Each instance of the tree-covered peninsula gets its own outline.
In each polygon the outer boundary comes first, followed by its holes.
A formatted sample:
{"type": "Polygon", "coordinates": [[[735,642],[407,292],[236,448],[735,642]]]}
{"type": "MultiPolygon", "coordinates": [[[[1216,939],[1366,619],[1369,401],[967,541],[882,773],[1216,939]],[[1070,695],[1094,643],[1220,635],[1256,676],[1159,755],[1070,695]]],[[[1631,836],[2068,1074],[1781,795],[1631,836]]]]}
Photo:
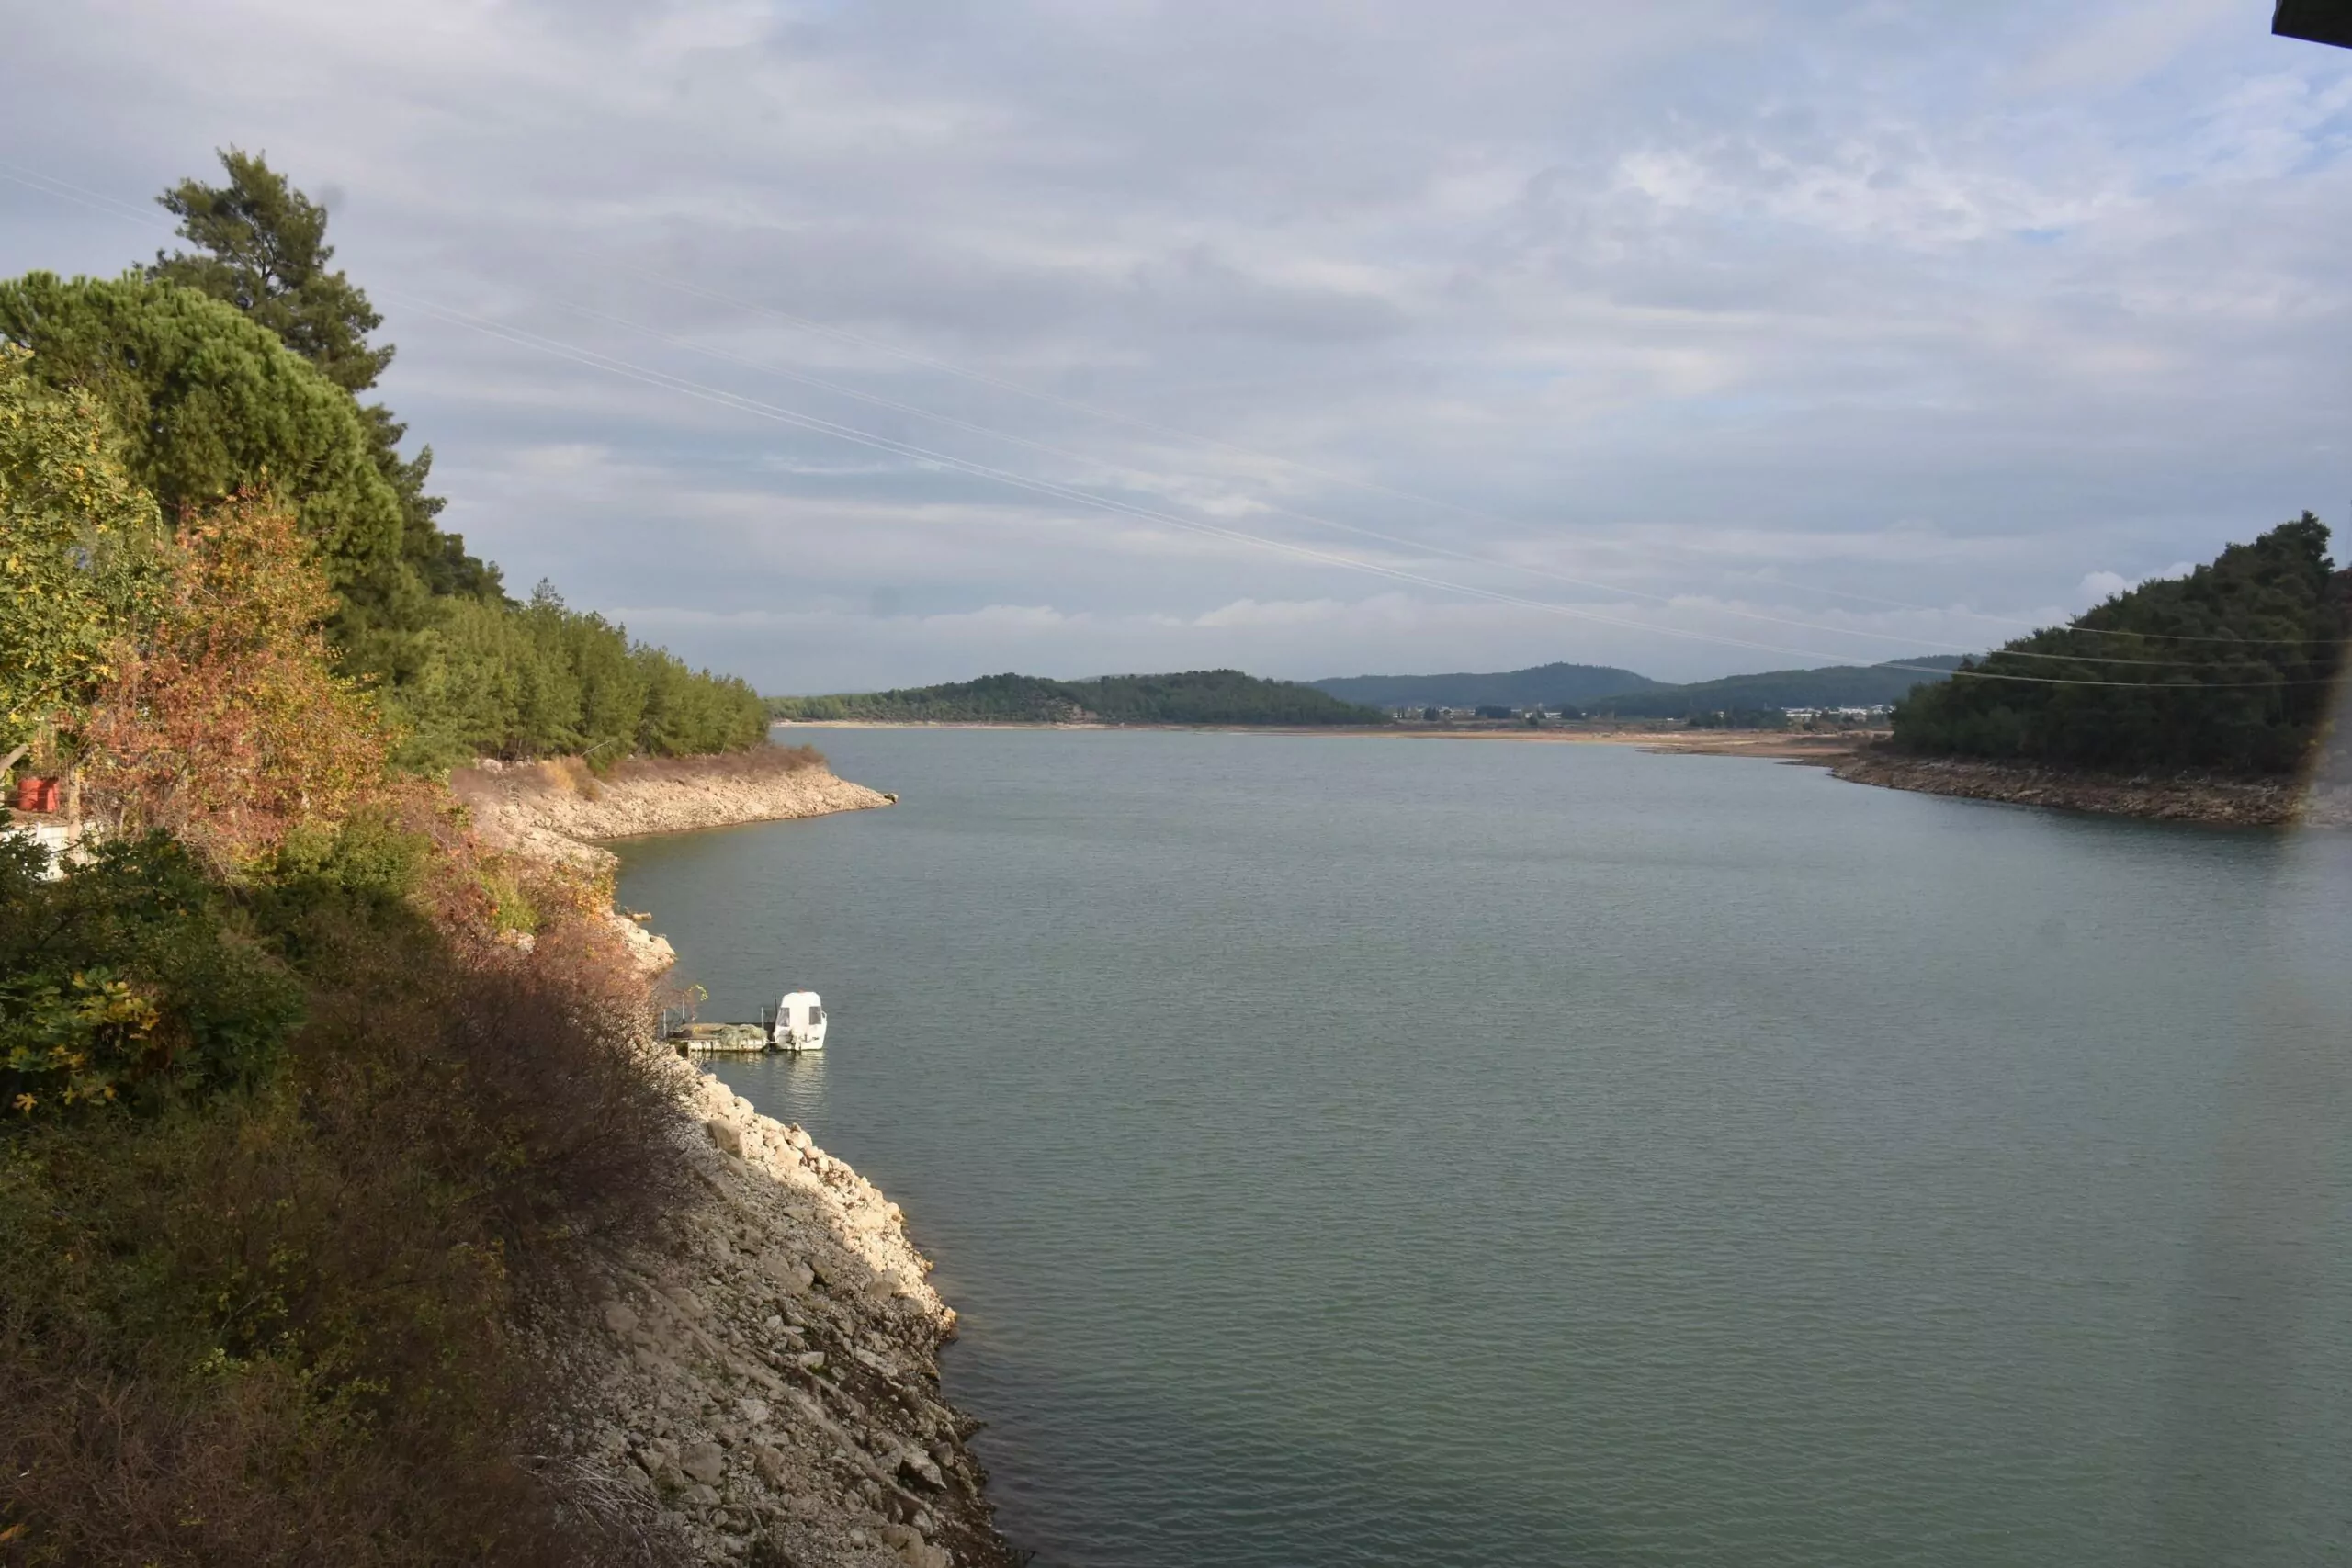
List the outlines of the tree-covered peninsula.
{"type": "Polygon", "coordinates": [[[2328,556],[2329,530],[2308,512],[2248,543],[2233,545],[2183,579],[2153,581],[2113,597],[2066,626],[2037,631],[1978,660],[1962,661],[1951,681],[1917,689],[1894,713],[1894,746],[1903,751],[2098,770],[2201,770],[2242,775],[2285,774],[2303,764],[2323,728],[2346,637],[2352,633],[2352,572],[2337,571],[2328,556]]]}
{"type": "Polygon", "coordinates": [[[861,694],[767,699],[771,716],[786,720],[853,720],[881,723],[1097,723],[1128,725],[1306,727],[1380,725],[1387,716],[1300,683],[1265,680],[1230,670],[1150,675],[1125,675],[1069,682],[1006,672],[965,682],[861,694]]]}

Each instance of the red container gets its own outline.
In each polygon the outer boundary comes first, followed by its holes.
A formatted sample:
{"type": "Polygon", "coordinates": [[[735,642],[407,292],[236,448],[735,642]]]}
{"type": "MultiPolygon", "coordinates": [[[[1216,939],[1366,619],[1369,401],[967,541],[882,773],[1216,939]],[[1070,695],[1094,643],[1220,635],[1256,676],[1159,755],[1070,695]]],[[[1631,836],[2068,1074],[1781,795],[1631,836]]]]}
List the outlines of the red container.
{"type": "Polygon", "coordinates": [[[27,777],[17,784],[14,804],[17,810],[54,814],[59,805],[60,788],[58,780],[27,777]]]}

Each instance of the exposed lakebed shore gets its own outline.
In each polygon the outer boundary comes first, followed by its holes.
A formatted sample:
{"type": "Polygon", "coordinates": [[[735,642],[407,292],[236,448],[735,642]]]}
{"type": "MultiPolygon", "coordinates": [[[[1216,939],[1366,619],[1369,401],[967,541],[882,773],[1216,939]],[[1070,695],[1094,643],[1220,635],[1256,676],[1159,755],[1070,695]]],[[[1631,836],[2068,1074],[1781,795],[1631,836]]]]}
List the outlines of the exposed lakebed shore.
{"type": "Polygon", "coordinates": [[[2352,795],[2343,790],[2316,787],[2296,777],[2249,780],[2189,773],[2103,773],[1973,759],[1909,756],[1877,749],[1863,749],[1832,763],[1834,776],[1851,782],[1976,799],[2167,821],[2237,827],[2352,827],[2352,795]]]}
{"type": "Polygon", "coordinates": [[[2352,793],[2312,784],[2297,777],[2246,779],[2192,773],[2103,773],[1981,759],[1909,755],[1892,750],[1880,736],[1809,736],[1768,732],[1718,731],[1644,738],[1645,750],[1683,754],[1756,756],[1827,768],[1839,780],[1902,790],[2077,812],[2214,826],[2248,827],[2352,827],[2352,793]]]}
{"type": "MultiPolygon", "coordinates": [[[[2247,779],[2193,773],[2112,773],[1977,759],[1910,756],[1887,749],[1883,731],[1815,734],[1776,730],[1617,728],[1527,728],[1497,726],[1418,728],[1227,727],[1224,732],[1524,744],[1624,745],[1660,754],[1752,757],[1823,767],[1843,781],[1914,792],[2080,812],[2214,826],[2352,828],[2352,789],[2290,777],[2247,779]]],[[[793,728],[1215,728],[1218,727],[1069,725],[890,725],[862,721],[797,721],[793,728]]]]}
{"type": "MultiPolygon", "coordinates": [[[[708,1072],[651,1043],[658,1069],[676,1083],[678,1154],[693,1172],[694,1200],[670,1215],[661,1245],[599,1263],[603,1315],[583,1335],[549,1339],[540,1352],[575,1396],[558,1474],[580,1506],[674,1559],[804,1568],[998,1568],[1017,1559],[993,1528],[980,1468],[963,1445],[976,1426],[940,1397],[936,1355],[955,1335],[956,1314],[926,1281],[931,1266],[908,1237],[899,1208],[799,1128],[761,1114],[708,1072]]],[[[887,806],[892,797],[838,778],[818,760],[720,758],[646,764],[599,778],[573,764],[477,765],[451,780],[486,840],[516,853],[604,873],[614,858],[594,840],[808,817],[887,806]]],[[[650,982],[674,958],[667,942],[616,914],[650,982]]]]}
{"type": "Polygon", "coordinates": [[[609,869],[614,858],[596,840],[818,816],[888,806],[892,796],[838,777],[820,761],[797,749],[776,749],[773,753],[633,761],[602,776],[575,761],[506,763],[487,760],[451,773],[450,791],[471,812],[477,831],[494,845],[545,859],[609,869]]]}

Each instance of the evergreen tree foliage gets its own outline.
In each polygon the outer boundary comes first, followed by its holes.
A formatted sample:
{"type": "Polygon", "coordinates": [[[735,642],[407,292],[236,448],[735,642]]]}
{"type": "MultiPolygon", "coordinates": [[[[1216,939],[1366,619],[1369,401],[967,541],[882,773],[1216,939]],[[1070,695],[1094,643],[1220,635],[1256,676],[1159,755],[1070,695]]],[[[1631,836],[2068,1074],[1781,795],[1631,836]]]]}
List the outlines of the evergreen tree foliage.
{"type": "Polygon", "coordinates": [[[0,284],[0,336],[32,352],[31,373],[59,391],[93,396],[119,433],[128,470],[174,517],[183,509],[202,510],[243,491],[266,488],[296,509],[305,533],[321,551],[342,607],[335,628],[348,667],[397,680],[411,658],[410,641],[430,618],[424,585],[403,559],[403,523],[398,496],[382,477],[357,411],[348,395],[232,307],[187,289],[139,277],[65,280],[40,272],[0,284]]]}
{"type": "Polygon", "coordinates": [[[588,753],[603,763],[635,752],[673,756],[742,750],[763,742],[768,720],[766,706],[745,682],[692,669],[665,649],[630,640],[625,628],[595,615],[571,611],[549,584],[542,582],[527,604],[513,608],[462,597],[444,600],[408,712],[415,727],[401,755],[416,764],[445,764],[484,754],[516,759],[588,753]]]}
{"type": "MultiPolygon", "coordinates": [[[[196,248],[158,256],[147,274],[233,305],[354,397],[370,389],[395,355],[395,346],[367,342],[382,319],[344,272],[326,270],[334,250],[324,242],[328,213],[268,166],[265,157],[231,148],[219,154],[228,183],[216,186],[190,178],[157,198],[182,220],[178,231],[196,248]]],[[[429,446],[407,460],[397,451],[407,427],[377,402],[359,408],[377,468],[400,500],[403,526],[402,556],[433,593],[495,597],[502,592],[497,570],[466,553],[461,536],[440,530],[435,520],[447,502],[424,492],[433,459],[429,446]]]]}
{"type": "Polygon", "coordinates": [[[0,610],[6,745],[73,699],[73,682],[97,667],[107,636],[99,600],[119,589],[125,547],[94,544],[130,538],[117,516],[125,506],[172,519],[207,513],[240,495],[292,509],[336,600],[327,628],[340,673],[374,683],[409,766],[439,766],[476,756],[532,757],[584,750],[609,761],[639,750],[668,755],[740,750],[764,739],[764,709],[747,684],[695,671],[599,616],[571,612],[549,588],[517,606],[500,591],[498,575],[434,522],[443,502],[424,492],[431,452],[400,457],[401,425],[384,407],[356,402],[392,355],[367,342],[380,318],[342,272],[327,270],[326,214],[257,157],[224,152],[227,186],[186,182],[162,198],[196,248],[116,280],[66,279],[39,272],[0,285],[0,489],[14,604],[0,610]],[[73,595],[78,621],[62,598],[31,610],[37,592],[73,595]]]}
{"type": "Polygon", "coordinates": [[[2327,558],[2328,529],[2308,512],[2246,544],[2233,545],[2185,579],[2152,581],[2107,601],[2066,626],[2041,630],[1960,670],[1951,682],[1919,688],[1895,710],[1894,743],[1913,751],[2025,760],[2086,768],[2202,769],[2248,773],[2290,772],[2301,762],[2320,728],[2347,630],[2347,581],[2327,558]]]}
{"type": "Polygon", "coordinates": [[[268,329],[344,390],[355,394],[370,389],[395,355],[392,345],[370,346],[366,339],[382,319],[344,273],[325,270],[334,250],[324,242],[328,213],[268,168],[265,157],[229,148],[219,154],[229,181],[214,187],[190,177],[156,199],[182,220],[178,231],[198,250],[158,255],[148,275],[225,300],[268,329]]]}

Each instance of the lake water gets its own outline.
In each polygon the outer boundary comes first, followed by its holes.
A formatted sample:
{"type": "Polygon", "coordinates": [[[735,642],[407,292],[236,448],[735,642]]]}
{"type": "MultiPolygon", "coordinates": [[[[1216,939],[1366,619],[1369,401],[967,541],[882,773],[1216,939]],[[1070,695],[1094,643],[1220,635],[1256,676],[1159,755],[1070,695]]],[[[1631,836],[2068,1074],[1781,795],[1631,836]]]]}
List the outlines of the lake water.
{"type": "Polygon", "coordinates": [[[718,1070],[766,1111],[801,1123],[900,1201],[965,1328],[946,1359],[948,1393],[979,1417],[1001,1527],[1045,1564],[1145,1568],[1494,1565],[2303,1564],[2352,1554],[2352,1165],[2342,1133],[2352,966],[2352,853],[2345,841],[2080,818],[1847,785],[1808,768],[1597,746],[1204,734],[838,730],[820,737],[842,774],[902,795],[893,809],[629,844],[621,885],[714,995],[705,1017],[746,1017],[790,983],[820,988],[834,1020],[823,1060],[759,1059],[718,1070]]]}

